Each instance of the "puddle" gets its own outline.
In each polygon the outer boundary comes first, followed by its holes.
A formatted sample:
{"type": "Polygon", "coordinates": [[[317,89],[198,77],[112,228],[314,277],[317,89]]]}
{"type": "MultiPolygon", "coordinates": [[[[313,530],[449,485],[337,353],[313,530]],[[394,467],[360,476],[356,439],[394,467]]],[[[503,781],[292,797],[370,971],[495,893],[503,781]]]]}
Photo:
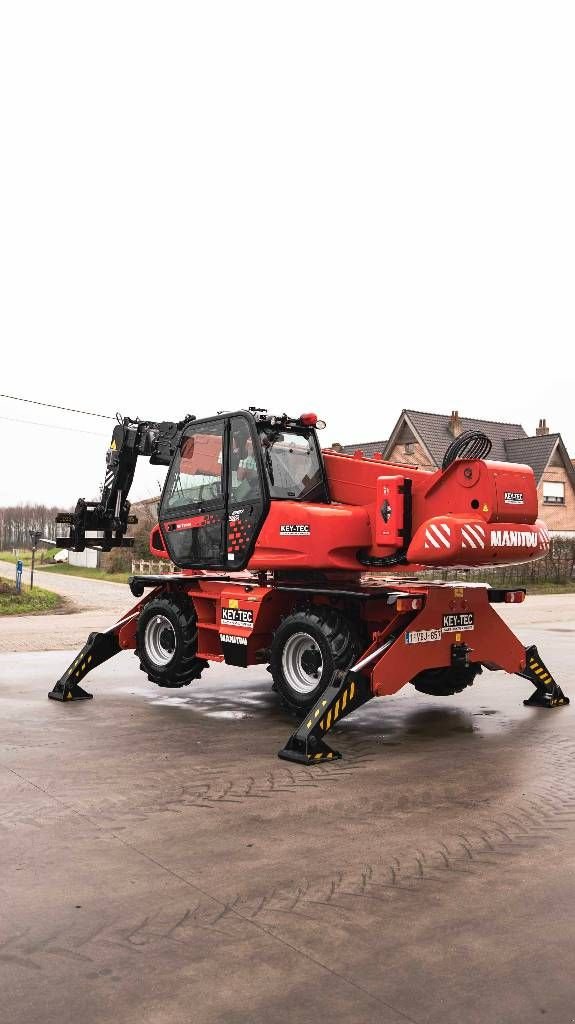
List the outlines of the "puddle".
{"type": "Polygon", "coordinates": [[[206,713],[207,717],[223,719],[230,719],[235,720],[248,719],[254,716],[246,712],[230,710],[222,710],[214,711],[208,710],[206,713]]]}
{"type": "Polygon", "coordinates": [[[394,697],[378,700],[355,712],[353,717],[340,723],[336,729],[355,731],[376,740],[379,744],[396,745],[405,741],[430,743],[459,738],[466,735],[474,739],[498,734],[511,728],[514,722],[509,715],[497,709],[483,706],[478,708],[468,707],[444,706],[431,699],[407,694],[403,697],[394,697]]]}
{"type": "MultiPolygon", "coordinates": [[[[511,691],[503,689],[493,678],[490,685],[494,699],[506,701],[504,710],[490,704],[480,704],[472,692],[443,699],[419,694],[407,687],[396,695],[373,700],[337,725],[336,732],[373,739],[379,744],[394,745],[406,743],[430,744],[467,738],[470,742],[509,731],[524,709],[519,703],[515,713],[510,711],[508,701],[515,698],[511,691]]],[[[289,734],[297,725],[296,719],[291,719],[281,708],[267,678],[262,680],[261,676],[246,686],[243,682],[206,681],[182,691],[169,692],[144,691],[145,701],[156,708],[173,708],[176,713],[190,712],[197,716],[224,722],[253,720],[272,725],[281,721],[289,734]]]]}
{"type": "Polygon", "coordinates": [[[183,694],[155,693],[145,695],[149,703],[158,707],[183,708],[202,717],[223,720],[238,720],[253,719],[256,715],[269,716],[277,706],[274,696],[270,693],[269,686],[265,689],[253,688],[249,690],[220,686],[210,691],[204,688],[200,692],[196,689],[183,694]]]}

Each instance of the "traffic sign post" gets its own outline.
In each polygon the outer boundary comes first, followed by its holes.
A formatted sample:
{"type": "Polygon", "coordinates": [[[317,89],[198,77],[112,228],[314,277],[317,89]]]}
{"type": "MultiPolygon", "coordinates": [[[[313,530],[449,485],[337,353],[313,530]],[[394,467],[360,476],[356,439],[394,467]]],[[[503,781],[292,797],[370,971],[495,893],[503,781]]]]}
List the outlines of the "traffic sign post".
{"type": "Polygon", "coordinates": [[[16,564],[16,592],[19,594],[21,591],[22,580],[23,566],[23,560],[18,560],[16,564]]]}
{"type": "Polygon", "coordinates": [[[29,530],[29,534],[32,541],[32,551],[31,572],[30,589],[33,589],[34,579],[35,555],[38,543],[42,535],[42,531],[29,530]]]}

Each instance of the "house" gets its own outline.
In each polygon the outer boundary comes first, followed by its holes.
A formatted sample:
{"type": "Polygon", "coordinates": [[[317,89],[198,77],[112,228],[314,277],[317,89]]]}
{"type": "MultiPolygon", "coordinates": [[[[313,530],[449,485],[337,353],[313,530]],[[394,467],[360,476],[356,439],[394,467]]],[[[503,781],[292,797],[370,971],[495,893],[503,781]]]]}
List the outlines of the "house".
{"type": "Polygon", "coordinates": [[[527,464],[534,470],[537,486],[540,517],[544,519],[551,531],[567,536],[575,536],[575,467],[567,452],[560,433],[550,433],[545,419],[540,419],[534,435],[528,435],[521,424],[462,417],[455,410],[449,415],[403,409],[388,439],[341,446],[344,452],[351,453],[360,450],[369,457],[378,452],[388,462],[422,467],[432,470],[440,467],[447,448],[461,433],[472,430],[483,431],[493,443],[489,459],[527,464]]]}
{"type": "MultiPolygon", "coordinates": [[[[144,499],[131,503],[130,509],[130,513],[136,515],[138,521],[138,525],[146,524],[150,529],[158,522],[158,511],[161,498],[161,494],[156,496],[144,499]]],[[[129,531],[128,536],[133,535],[133,531],[129,531]]]]}

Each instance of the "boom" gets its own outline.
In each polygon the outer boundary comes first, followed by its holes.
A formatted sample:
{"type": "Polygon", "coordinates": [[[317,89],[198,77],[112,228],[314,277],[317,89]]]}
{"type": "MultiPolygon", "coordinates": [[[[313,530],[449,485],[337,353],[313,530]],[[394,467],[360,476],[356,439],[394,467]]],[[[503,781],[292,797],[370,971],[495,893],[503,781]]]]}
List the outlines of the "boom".
{"type": "Polygon", "coordinates": [[[180,442],[182,432],[188,424],[195,420],[195,416],[189,414],[180,422],[165,422],[144,421],[127,417],[120,420],[114,429],[110,445],[106,455],[106,473],[100,501],[88,501],[80,497],[73,513],[58,513],[55,522],[68,524],[71,528],[69,538],[58,538],[58,546],[80,551],[88,547],[109,551],[113,547],[133,545],[133,539],[124,537],[129,525],[137,522],[136,516],[130,516],[130,505],[128,498],[138,458],[142,456],[148,457],[151,464],[169,466],[180,442]]]}

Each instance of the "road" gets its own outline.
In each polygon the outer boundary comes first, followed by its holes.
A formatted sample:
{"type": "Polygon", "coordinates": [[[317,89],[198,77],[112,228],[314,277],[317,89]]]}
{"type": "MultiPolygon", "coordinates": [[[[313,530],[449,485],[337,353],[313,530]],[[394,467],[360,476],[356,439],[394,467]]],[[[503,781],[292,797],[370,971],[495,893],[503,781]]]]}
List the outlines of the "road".
{"type": "MultiPolygon", "coordinates": [[[[266,670],[211,666],[200,682],[180,691],[162,691],[146,681],[130,651],[101,666],[87,679],[97,699],[67,706],[46,700],[46,691],[66,666],[69,654],[58,652],[0,653],[0,821],[2,860],[0,931],[0,989],[12,1024],[81,1022],[86,1024],[308,1024],[320,1020],[351,1024],[570,1024],[575,1017],[573,966],[575,959],[575,705],[549,712],[522,706],[530,685],[499,673],[486,673],[464,694],[440,700],[416,694],[410,685],[394,697],[371,702],[339,725],[332,738],[345,759],[313,768],[280,762],[275,755],[294,725],[277,709],[266,670]]],[[[564,614],[564,598],[537,598],[514,610],[525,638],[535,642],[567,691],[575,692],[574,623],[564,614]]]]}
{"type": "MultiPolygon", "coordinates": [[[[67,607],[60,613],[44,615],[0,617],[0,651],[43,651],[73,649],[82,647],[90,631],[106,629],[135,603],[127,585],[35,570],[35,581],[38,586],[55,592],[66,598],[67,607]]],[[[14,580],[15,568],[13,564],[0,561],[0,575],[14,580]]],[[[30,583],[30,570],[24,569],[24,583],[30,583]]]]}
{"type": "MultiPolygon", "coordinates": [[[[74,577],[35,570],[38,585],[62,595],[69,604],[64,612],[42,616],[24,616],[0,618],[0,651],[72,650],[83,646],[87,636],[92,630],[104,630],[136,603],[127,585],[74,577]]],[[[529,642],[529,628],[533,625],[550,627],[556,629],[569,628],[575,619],[575,593],[558,596],[539,595],[530,597],[521,605],[499,605],[498,610],[510,625],[521,633],[522,629],[526,629],[525,643],[529,642]]],[[[14,578],[15,565],[0,561],[0,576],[14,578]]],[[[29,582],[29,570],[24,569],[24,581],[29,582]]]]}

